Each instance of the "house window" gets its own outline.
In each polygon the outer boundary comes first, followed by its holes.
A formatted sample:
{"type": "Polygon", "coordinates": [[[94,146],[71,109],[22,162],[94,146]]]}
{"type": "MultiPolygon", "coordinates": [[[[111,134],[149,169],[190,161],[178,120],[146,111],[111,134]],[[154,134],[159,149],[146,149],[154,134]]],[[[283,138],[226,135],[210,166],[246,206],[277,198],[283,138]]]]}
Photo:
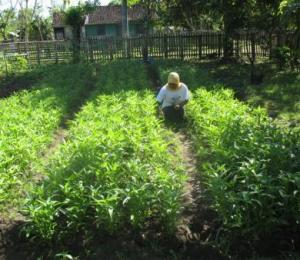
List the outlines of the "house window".
{"type": "Polygon", "coordinates": [[[105,25],[98,25],[97,28],[97,35],[105,35],[106,33],[105,29],[105,25]]]}
{"type": "Polygon", "coordinates": [[[144,28],[143,24],[135,24],[135,33],[138,34],[144,34],[144,28]]]}
{"type": "Polygon", "coordinates": [[[55,39],[58,40],[63,40],[65,37],[64,28],[56,28],[54,29],[55,35],[55,39]]]}
{"type": "Polygon", "coordinates": [[[121,36],[122,34],[122,27],[119,23],[117,26],[116,24],[116,32],[117,36],[121,36]]]}

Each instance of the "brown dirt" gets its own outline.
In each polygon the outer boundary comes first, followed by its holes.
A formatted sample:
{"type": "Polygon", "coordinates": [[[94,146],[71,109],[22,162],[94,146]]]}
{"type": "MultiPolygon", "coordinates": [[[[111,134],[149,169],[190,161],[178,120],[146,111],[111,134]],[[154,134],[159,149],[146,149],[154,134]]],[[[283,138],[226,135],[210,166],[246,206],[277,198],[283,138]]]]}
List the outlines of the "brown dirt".
{"type": "MultiPolygon", "coordinates": [[[[30,243],[27,239],[19,235],[20,227],[24,222],[22,216],[9,221],[0,218],[0,259],[36,259],[42,256],[45,259],[53,259],[56,252],[66,252],[66,247],[80,259],[209,259],[224,259],[224,257],[215,249],[206,243],[214,227],[214,215],[203,198],[203,191],[201,187],[200,175],[198,171],[196,156],[193,150],[193,146],[184,129],[180,129],[173,132],[181,147],[182,158],[184,162],[188,178],[185,187],[184,194],[182,198],[184,209],[178,223],[176,236],[169,237],[165,237],[163,233],[151,223],[145,223],[145,230],[138,234],[126,231],[120,231],[119,237],[111,237],[101,234],[97,237],[93,238],[89,245],[86,245],[79,235],[75,242],[71,245],[54,245],[53,248],[45,247],[30,243]],[[84,254],[89,249],[89,258],[84,254]]],[[[56,132],[52,143],[42,155],[43,160],[47,160],[57,148],[59,144],[65,140],[67,132],[65,120],[56,132]]],[[[155,76],[150,77],[156,91],[159,86],[157,76],[150,74],[155,76]]]]}
{"type": "MultiPolygon", "coordinates": [[[[181,252],[190,259],[225,259],[217,249],[211,247],[208,243],[209,239],[214,235],[217,228],[216,215],[214,211],[210,209],[209,204],[205,198],[204,193],[204,188],[201,182],[201,173],[198,172],[200,162],[197,160],[191,139],[187,134],[187,130],[183,127],[171,126],[170,128],[172,129],[180,147],[183,162],[186,170],[187,178],[184,188],[184,192],[182,198],[183,210],[177,226],[176,239],[177,246],[179,247],[181,252]]],[[[146,69],[148,73],[151,84],[156,93],[159,89],[160,83],[159,73],[157,69],[154,65],[146,65],[146,69]]]]}

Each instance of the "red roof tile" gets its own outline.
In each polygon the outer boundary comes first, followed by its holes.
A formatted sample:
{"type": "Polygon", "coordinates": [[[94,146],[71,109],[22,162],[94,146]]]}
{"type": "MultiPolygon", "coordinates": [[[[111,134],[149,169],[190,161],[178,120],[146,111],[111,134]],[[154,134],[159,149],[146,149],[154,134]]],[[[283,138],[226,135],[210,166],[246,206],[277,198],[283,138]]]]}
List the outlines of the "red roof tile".
{"type": "MultiPolygon", "coordinates": [[[[103,6],[98,8],[87,16],[86,23],[85,22],[86,25],[99,24],[105,24],[120,23],[121,21],[121,6],[103,6]]],[[[136,21],[142,19],[145,15],[145,9],[138,5],[136,5],[129,8],[128,9],[128,21],[136,21]]]]}
{"type": "MultiPolygon", "coordinates": [[[[87,15],[85,21],[85,25],[100,24],[110,24],[121,23],[121,6],[100,6],[94,11],[87,15]]],[[[138,5],[134,5],[134,6],[128,8],[128,21],[137,21],[144,18],[145,14],[145,10],[142,6],[138,5]]],[[[53,16],[53,26],[56,27],[60,27],[64,26],[63,18],[63,14],[61,13],[54,13],[53,16]]],[[[155,16],[154,14],[154,18],[158,18],[155,16]]]]}

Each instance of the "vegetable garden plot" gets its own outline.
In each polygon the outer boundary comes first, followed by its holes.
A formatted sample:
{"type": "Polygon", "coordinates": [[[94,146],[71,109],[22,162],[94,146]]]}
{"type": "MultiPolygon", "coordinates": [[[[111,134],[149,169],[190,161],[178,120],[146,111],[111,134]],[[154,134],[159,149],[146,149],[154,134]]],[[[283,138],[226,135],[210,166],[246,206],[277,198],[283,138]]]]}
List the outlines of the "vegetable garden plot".
{"type": "Polygon", "coordinates": [[[40,159],[42,150],[43,152],[51,142],[54,131],[57,129],[64,115],[72,110],[84,90],[86,80],[91,76],[91,69],[87,67],[84,72],[80,66],[62,66],[57,68],[52,67],[44,71],[48,75],[31,91],[24,91],[5,99],[0,100],[0,195],[0,211],[5,210],[8,203],[13,204],[17,202],[26,190],[25,186],[29,184],[31,178],[40,159]],[[75,72],[80,70],[82,74],[74,73],[73,78],[66,78],[65,75],[71,72],[75,72]]]}
{"type": "Polygon", "coordinates": [[[201,170],[205,176],[209,193],[213,200],[213,205],[219,216],[222,226],[222,233],[226,238],[222,242],[233,249],[233,242],[240,244],[249,242],[259,247],[262,240],[270,241],[279,244],[284,240],[290,249],[297,245],[297,234],[300,230],[300,196],[299,192],[300,186],[300,152],[299,133],[280,129],[266,116],[265,111],[260,109],[252,110],[247,106],[233,99],[233,93],[228,90],[221,90],[210,92],[200,89],[194,93],[194,97],[187,109],[187,115],[191,131],[199,157],[206,161],[201,170]]]}
{"type": "Polygon", "coordinates": [[[62,145],[45,169],[48,175],[48,179],[32,193],[27,205],[26,210],[30,220],[26,230],[29,235],[40,237],[45,241],[63,240],[75,234],[80,234],[88,236],[89,232],[115,233],[129,227],[138,229],[142,229],[149,222],[161,224],[166,232],[171,231],[175,227],[175,223],[180,210],[180,198],[184,179],[180,159],[176,158],[176,149],[172,147],[174,154],[169,153],[171,140],[170,133],[163,129],[160,122],[156,117],[156,100],[150,91],[127,90],[145,87],[147,83],[144,70],[141,65],[130,62],[119,62],[102,66],[97,90],[94,94],[95,98],[86,105],[77,116],[71,126],[68,141],[62,145]],[[137,69],[141,72],[136,74],[137,69]]]}
{"type": "MultiPolygon", "coordinates": [[[[213,206],[219,216],[221,227],[218,237],[221,246],[236,252],[245,245],[251,244],[257,250],[265,250],[269,249],[275,253],[274,246],[279,250],[294,250],[300,243],[299,239],[300,225],[300,199],[299,195],[300,183],[300,156],[299,129],[281,129],[266,115],[266,111],[262,109],[253,110],[247,105],[237,101],[233,97],[233,92],[229,90],[220,90],[220,84],[210,78],[195,65],[179,64],[172,62],[159,62],[159,72],[162,79],[166,79],[170,71],[178,71],[183,81],[192,89],[193,95],[191,102],[187,106],[187,114],[188,128],[194,142],[198,157],[202,163],[199,172],[203,174],[208,192],[208,198],[213,200],[213,206]],[[216,89],[210,92],[204,89],[216,89]]],[[[294,89],[293,84],[288,85],[294,89]]],[[[294,96],[288,99],[293,100],[294,96]]]]}

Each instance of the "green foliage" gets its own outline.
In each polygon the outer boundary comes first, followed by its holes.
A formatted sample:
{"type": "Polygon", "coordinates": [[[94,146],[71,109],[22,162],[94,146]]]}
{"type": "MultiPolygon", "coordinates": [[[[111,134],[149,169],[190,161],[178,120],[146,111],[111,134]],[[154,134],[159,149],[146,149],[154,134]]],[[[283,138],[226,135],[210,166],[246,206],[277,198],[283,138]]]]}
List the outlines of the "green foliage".
{"type": "Polygon", "coordinates": [[[8,34],[9,30],[12,31],[16,30],[15,29],[15,25],[13,22],[13,21],[15,17],[15,12],[14,8],[6,8],[8,9],[1,10],[0,13],[0,35],[2,39],[0,40],[5,40],[8,38],[8,34]]]}
{"type": "Polygon", "coordinates": [[[32,91],[24,91],[5,99],[0,100],[0,159],[0,210],[9,209],[8,204],[15,204],[16,201],[20,202],[20,197],[24,196],[24,192],[27,186],[26,181],[34,175],[43,150],[45,150],[52,140],[52,136],[55,130],[59,125],[64,115],[71,111],[83,94],[85,85],[91,76],[91,69],[87,66],[70,66],[65,66],[49,67],[45,68],[46,77],[40,81],[32,91]],[[74,73],[73,77],[65,77],[71,73],[74,73]]]}
{"type": "Polygon", "coordinates": [[[0,195],[1,210],[10,199],[20,195],[15,186],[22,187],[22,182],[30,174],[28,167],[33,160],[37,159],[37,154],[39,150],[45,148],[45,145],[51,141],[51,134],[59,122],[59,117],[60,111],[55,107],[55,103],[51,89],[47,88],[41,90],[36,90],[31,92],[25,91],[18,94],[7,99],[0,101],[1,110],[0,115],[1,124],[0,128],[1,138],[1,151],[0,180],[1,184],[0,195]]]}
{"type": "Polygon", "coordinates": [[[2,57],[1,56],[0,63],[0,76],[6,76],[13,75],[27,71],[29,68],[28,62],[23,56],[19,55],[15,55],[14,57],[10,57],[10,59],[9,59],[2,57]]]}
{"type": "Polygon", "coordinates": [[[275,126],[262,109],[251,110],[248,106],[244,105],[233,99],[233,93],[228,90],[208,91],[200,89],[194,93],[193,100],[188,108],[187,113],[191,131],[193,135],[199,158],[207,163],[202,164],[201,171],[204,176],[208,191],[213,200],[213,206],[218,213],[222,224],[222,238],[220,242],[224,246],[247,243],[257,246],[256,241],[271,240],[274,233],[280,234],[277,245],[281,244],[283,236],[290,237],[285,243],[291,243],[300,227],[300,196],[299,192],[300,184],[300,152],[299,133],[282,130],[275,126]]]}
{"type": "Polygon", "coordinates": [[[76,6],[73,6],[68,9],[65,14],[65,23],[74,27],[75,28],[77,28],[83,25],[84,21],[84,19],[85,9],[80,5],[76,6]]]}
{"type": "Polygon", "coordinates": [[[91,2],[87,1],[83,4],[79,4],[76,6],[72,6],[67,9],[65,13],[64,20],[65,18],[65,23],[72,26],[76,35],[75,35],[78,39],[80,36],[80,29],[84,22],[85,17],[84,17],[87,13],[92,11],[97,7],[99,3],[96,1],[93,3],[89,3],[91,2]]]}
{"type": "Polygon", "coordinates": [[[40,187],[36,187],[31,194],[26,207],[26,212],[30,220],[25,230],[28,235],[40,238],[46,242],[66,240],[72,240],[75,234],[81,234],[83,239],[88,239],[90,233],[98,232],[104,234],[116,234],[129,227],[142,230],[148,221],[160,223],[166,232],[172,231],[180,208],[179,204],[183,180],[180,159],[176,158],[177,153],[169,154],[170,133],[163,129],[160,122],[156,117],[156,102],[152,93],[148,91],[137,91],[137,89],[144,89],[147,84],[145,73],[139,64],[135,64],[131,62],[120,62],[101,66],[101,75],[97,83],[98,87],[93,99],[88,102],[77,115],[71,125],[67,142],[63,144],[44,169],[48,177],[40,187]]]}
{"type": "Polygon", "coordinates": [[[273,56],[272,54],[273,59],[278,66],[281,71],[283,69],[289,67],[293,70],[298,68],[296,67],[299,67],[300,61],[300,51],[299,49],[295,49],[287,46],[284,46],[280,47],[276,47],[273,52],[273,56]]]}
{"type": "Polygon", "coordinates": [[[290,60],[291,60],[291,49],[289,47],[285,46],[281,47],[278,47],[274,49],[273,54],[272,56],[276,63],[279,67],[279,69],[282,69],[288,65],[290,60]]]}
{"type": "Polygon", "coordinates": [[[30,39],[31,41],[42,40],[51,40],[53,39],[52,34],[53,36],[53,29],[52,18],[48,17],[49,18],[44,18],[40,16],[36,15],[34,19],[32,21],[30,25],[30,39]]]}
{"type": "Polygon", "coordinates": [[[110,6],[117,5],[121,5],[122,4],[122,0],[111,0],[109,3],[110,6]]]}

